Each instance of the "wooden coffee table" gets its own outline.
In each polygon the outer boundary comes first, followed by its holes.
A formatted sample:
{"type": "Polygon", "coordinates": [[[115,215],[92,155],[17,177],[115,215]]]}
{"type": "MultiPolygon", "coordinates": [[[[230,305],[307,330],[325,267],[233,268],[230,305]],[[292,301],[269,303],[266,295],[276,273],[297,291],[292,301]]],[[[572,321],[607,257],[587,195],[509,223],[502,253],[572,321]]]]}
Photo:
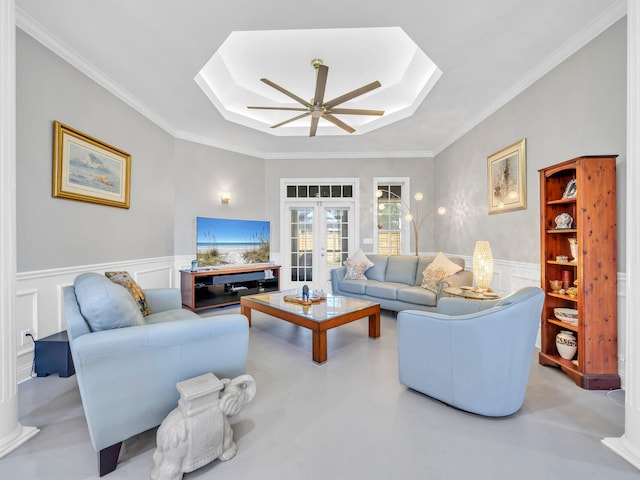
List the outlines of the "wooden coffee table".
{"type": "Polygon", "coordinates": [[[281,292],[260,294],[241,297],[241,313],[247,317],[251,327],[251,310],[255,310],[312,330],[312,358],[315,363],[324,363],[327,359],[327,331],[331,329],[365,317],[369,317],[369,338],[376,338],[380,337],[380,305],[376,303],[352,298],[327,294],[326,300],[308,306],[284,301],[285,296],[299,294],[299,289],[281,292]]]}

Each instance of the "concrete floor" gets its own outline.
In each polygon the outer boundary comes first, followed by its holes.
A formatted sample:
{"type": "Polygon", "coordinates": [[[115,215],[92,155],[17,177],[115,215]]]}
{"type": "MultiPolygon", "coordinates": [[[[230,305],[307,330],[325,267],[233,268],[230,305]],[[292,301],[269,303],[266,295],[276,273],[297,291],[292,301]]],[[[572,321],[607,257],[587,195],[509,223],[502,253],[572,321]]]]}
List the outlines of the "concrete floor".
{"type": "MultiPolygon", "coordinates": [[[[432,480],[481,479],[640,479],[640,472],[601,443],[603,437],[619,437],[624,429],[624,392],[585,391],[575,386],[566,375],[553,368],[541,367],[534,358],[525,403],[519,412],[507,418],[487,418],[459,411],[398,384],[395,316],[383,311],[380,339],[368,339],[366,319],[329,331],[329,361],[320,366],[311,361],[311,337],[309,331],[254,311],[248,370],[257,382],[257,397],[237,416],[232,418],[235,438],[239,448],[237,456],[228,462],[216,461],[187,475],[185,479],[323,480],[328,479],[428,479],[432,480]]],[[[20,419],[23,425],[33,425],[42,429],[35,438],[0,460],[0,479],[97,479],[96,454],[90,443],[75,376],[66,379],[55,376],[32,379],[19,385],[20,419]]],[[[104,479],[148,479],[155,445],[155,429],[125,441],[117,469],[104,479]]],[[[212,312],[208,315],[239,311],[237,307],[212,312]]]]}

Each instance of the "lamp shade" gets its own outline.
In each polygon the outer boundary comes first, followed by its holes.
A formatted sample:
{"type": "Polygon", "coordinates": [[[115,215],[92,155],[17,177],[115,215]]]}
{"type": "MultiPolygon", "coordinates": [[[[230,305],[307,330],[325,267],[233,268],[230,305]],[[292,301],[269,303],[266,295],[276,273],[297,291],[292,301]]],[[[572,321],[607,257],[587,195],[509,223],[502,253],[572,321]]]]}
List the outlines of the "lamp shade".
{"type": "Polygon", "coordinates": [[[487,291],[491,282],[493,271],[493,257],[490,245],[488,241],[477,241],[475,244],[472,263],[473,263],[473,275],[476,286],[480,291],[487,291]]]}

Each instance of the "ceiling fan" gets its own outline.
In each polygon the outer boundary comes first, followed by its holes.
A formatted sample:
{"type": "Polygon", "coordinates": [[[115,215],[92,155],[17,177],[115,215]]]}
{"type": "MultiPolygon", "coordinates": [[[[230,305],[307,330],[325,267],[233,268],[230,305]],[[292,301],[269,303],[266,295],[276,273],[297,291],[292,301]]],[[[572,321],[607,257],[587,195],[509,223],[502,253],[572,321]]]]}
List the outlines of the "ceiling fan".
{"type": "Polygon", "coordinates": [[[323,64],[322,60],[316,58],[310,63],[316,70],[316,84],[314,98],[308,102],[266,78],[262,78],[261,81],[302,104],[305,107],[276,107],[248,106],[249,109],[275,110],[298,111],[305,112],[301,114],[279,123],[271,126],[271,128],[276,128],[305,117],[311,116],[310,137],[315,137],[320,117],[325,119],[351,134],[356,130],[339,119],[334,114],[383,116],[384,110],[372,110],[340,108],[335,107],[381,86],[380,81],[375,81],[324,103],[324,96],[329,67],[323,64]]]}

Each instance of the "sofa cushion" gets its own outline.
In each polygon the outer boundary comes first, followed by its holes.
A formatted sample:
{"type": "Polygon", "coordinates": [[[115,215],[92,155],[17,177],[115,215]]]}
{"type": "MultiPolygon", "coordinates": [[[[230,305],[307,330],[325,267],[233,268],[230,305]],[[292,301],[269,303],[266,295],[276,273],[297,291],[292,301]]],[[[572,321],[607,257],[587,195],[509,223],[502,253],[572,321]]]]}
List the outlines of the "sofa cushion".
{"type": "Polygon", "coordinates": [[[144,318],[144,322],[147,324],[152,324],[184,320],[197,319],[201,318],[197,314],[189,310],[185,309],[174,309],[170,310],[167,310],[155,313],[149,315],[144,318]]]}
{"type": "Polygon", "coordinates": [[[436,294],[432,291],[422,288],[419,286],[408,287],[399,289],[397,293],[397,300],[409,303],[436,307],[436,294]]]}
{"type": "Polygon", "coordinates": [[[397,299],[397,291],[401,288],[406,287],[406,285],[401,283],[389,282],[370,282],[366,285],[365,290],[366,294],[370,296],[375,297],[394,300],[397,299]]]}
{"type": "Polygon", "coordinates": [[[367,280],[344,280],[339,282],[339,286],[340,290],[345,292],[357,294],[365,294],[365,288],[367,284],[367,280]]]}
{"type": "Polygon", "coordinates": [[[111,281],[104,276],[96,273],[83,273],[74,279],[74,290],[81,313],[93,331],[97,331],[141,325],[144,325],[144,318],[138,306],[129,292],[123,287],[111,281]]]}
{"type": "Polygon", "coordinates": [[[127,271],[117,271],[115,272],[105,272],[105,276],[114,282],[122,286],[128,290],[138,305],[143,316],[151,315],[151,310],[146,300],[144,293],[142,289],[129,274],[127,271]]]}
{"type": "Polygon", "coordinates": [[[392,282],[401,283],[409,285],[414,285],[418,260],[418,256],[390,256],[388,260],[385,276],[385,282],[392,282]]]}
{"type": "Polygon", "coordinates": [[[383,282],[385,281],[385,274],[389,257],[387,255],[371,254],[367,258],[374,263],[374,266],[369,269],[365,272],[365,275],[368,279],[383,282]]]}

